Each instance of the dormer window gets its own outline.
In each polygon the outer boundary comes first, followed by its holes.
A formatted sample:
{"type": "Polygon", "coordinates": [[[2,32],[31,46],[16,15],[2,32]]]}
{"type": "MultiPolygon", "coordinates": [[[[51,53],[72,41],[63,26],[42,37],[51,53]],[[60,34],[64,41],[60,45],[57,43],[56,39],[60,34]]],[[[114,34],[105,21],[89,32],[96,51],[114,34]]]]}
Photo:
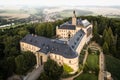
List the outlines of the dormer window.
{"type": "Polygon", "coordinates": [[[72,47],[73,48],[74,48],[73,44],[72,47]]]}
{"type": "Polygon", "coordinates": [[[32,39],[30,39],[30,42],[32,42],[32,39]]]}

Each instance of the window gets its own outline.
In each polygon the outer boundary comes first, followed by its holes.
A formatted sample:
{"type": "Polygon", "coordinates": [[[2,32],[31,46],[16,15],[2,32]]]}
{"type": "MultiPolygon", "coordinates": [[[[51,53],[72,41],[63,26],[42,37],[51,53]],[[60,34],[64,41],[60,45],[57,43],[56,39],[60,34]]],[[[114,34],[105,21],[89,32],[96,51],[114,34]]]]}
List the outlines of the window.
{"type": "Polygon", "coordinates": [[[57,58],[55,54],[55,60],[57,58]]]}
{"type": "Polygon", "coordinates": [[[72,47],[73,48],[74,48],[73,44],[72,47]]]}
{"type": "Polygon", "coordinates": [[[73,43],[76,45],[76,42],[73,43]]]}
{"type": "Polygon", "coordinates": [[[71,60],[69,62],[71,65],[71,60]]]}
{"type": "Polygon", "coordinates": [[[24,51],[24,48],[21,49],[24,51]]]}
{"type": "Polygon", "coordinates": [[[75,40],[79,41],[79,37],[75,40]]]}
{"type": "Polygon", "coordinates": [[[24,46],[24,44],[21,45],[24,46]]]}
{"type": "Polygon", "coordinates": [[[60,56],[59,55],[59,60],[61,60],[60,56]]]}
{"type": "Polygon", "coordinates": [[[87,38],[92,32],[92,28],[91,27],[87,29],[87,38]]]}

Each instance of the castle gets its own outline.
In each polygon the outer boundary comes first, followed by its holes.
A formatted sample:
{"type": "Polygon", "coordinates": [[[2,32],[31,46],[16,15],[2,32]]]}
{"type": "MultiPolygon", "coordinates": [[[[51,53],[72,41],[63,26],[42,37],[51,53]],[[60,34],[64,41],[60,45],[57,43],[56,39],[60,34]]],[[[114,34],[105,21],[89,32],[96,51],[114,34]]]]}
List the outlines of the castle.
{"type": "Polygon", "coordinates": [[[62,65],[65,64],[72,68],[73,70],[72,74],[73,73],[74,73],[78,70],[79,66],[79,56],[82,49],[85,44],[89,42],[92,37],[92,27],[93,27],[91,23],[87,20],[77,19],[75,12],[76,11],[73,11],[73,15],[72,20],[64,23],[59,26],[56,27],[56,34],[58,37],[58,39],[51,39],[40,36],[35,35],[31,34],[26,35],[20,42],[21,51],[30,51],[34,53],[36,57],[37,63],[37,67],[42,65],[47,61],[48,57],[49,57],[57,62],[57,63],[62,65]]]}

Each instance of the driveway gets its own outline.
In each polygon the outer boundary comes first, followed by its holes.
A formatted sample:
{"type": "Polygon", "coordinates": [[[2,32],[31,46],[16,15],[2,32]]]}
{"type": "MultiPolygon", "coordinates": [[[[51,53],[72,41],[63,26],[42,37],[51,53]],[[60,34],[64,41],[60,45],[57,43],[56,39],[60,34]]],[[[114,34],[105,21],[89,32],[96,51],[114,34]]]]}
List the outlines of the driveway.
{"type": "Polygon", "coordinates": [[[37,80],[43,70],[43,65],[41,66],[36,69],[35,69],[24,78],[24,80],[37,80]]]}

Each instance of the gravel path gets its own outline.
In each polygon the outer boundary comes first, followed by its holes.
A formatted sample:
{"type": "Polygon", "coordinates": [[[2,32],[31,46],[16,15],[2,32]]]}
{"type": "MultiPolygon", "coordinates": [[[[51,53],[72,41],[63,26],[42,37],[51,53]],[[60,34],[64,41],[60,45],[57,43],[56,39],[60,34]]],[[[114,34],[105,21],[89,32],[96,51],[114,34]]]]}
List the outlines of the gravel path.
{"type": "Polygon", "coordinates": [[[37,80],[37,79],[40,75],[40,74],[43,70],[43,65],[39,67],[38,68],[33,70],[32,72],[28,74],[24,80],[37,80]]]}

